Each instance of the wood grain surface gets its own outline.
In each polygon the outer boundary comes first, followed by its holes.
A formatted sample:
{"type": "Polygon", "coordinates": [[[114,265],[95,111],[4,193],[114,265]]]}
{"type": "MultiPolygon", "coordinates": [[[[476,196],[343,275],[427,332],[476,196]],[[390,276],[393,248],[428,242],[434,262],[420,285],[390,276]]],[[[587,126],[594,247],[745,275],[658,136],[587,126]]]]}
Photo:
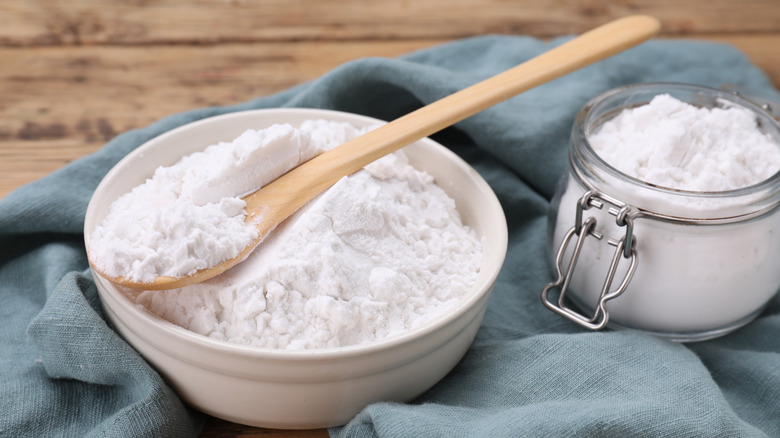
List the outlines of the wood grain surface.
{"type": "MultiPolygon", "coordinates": [[[[648,13],[662,20],[662,38],[691,38],[732,43],[768,74],[775,85],[780,87],[780,3],[776,0],[445,0],[211,0],[0,0],[0,197],[23,184],[39,178],[77,158],[93,152],[122,131],[145,126],[169,114],[210,105],[228,105],[271,94],[319,76],[345,62],[367,56],[391,57],[460,38],[491,33],[529,35],[543,38],[580,33],[612,19],[635,13],[648,13]]],[[[203,437],[326,437],[327,431],[281,431],[252,428],[210,418],[203,432],[203,437]]]]}

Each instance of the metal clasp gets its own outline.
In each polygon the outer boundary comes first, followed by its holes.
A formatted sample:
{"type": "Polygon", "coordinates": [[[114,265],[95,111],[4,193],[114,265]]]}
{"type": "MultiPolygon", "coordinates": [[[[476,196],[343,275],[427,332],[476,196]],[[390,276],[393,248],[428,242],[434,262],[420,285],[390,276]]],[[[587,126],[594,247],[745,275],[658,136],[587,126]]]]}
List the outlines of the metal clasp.
{"type": "Polygon", "coordinates": [[[606,302],[617,297],[625,291],[635,272],[637,265],[636,238],[633,234],[633,219],[636,215],[632,207],[605,194],[590,190],[577,201],[575,224],[566,234],[556,255],[555,264],[557,279],[544,287],[541,294],[543,304],[549,309],[583,326],[593,330],[599,330],[607,325],[609,318],[606,302]],[[589,235],[601,241],[604,236],[595,229],[597,221],[595,217],[591,216],[583,220],[583,212],[593,207],[601,209],[607,204],[607,211],[616,218],[617,227],[626,227],[626,234],[617,241],[608,238],[606,243],[616,248],[592,317],[588,317],[567,306],[565,302],[565,297],[585,240],[589,235]],[[622,258],[629,261],[628,271],[616,289],[610,290],[622,258]],[[564,272],[564,258],[568,247],[575,236],[577,237],[572,255],[564,272]],[[554,288],[560,288],[559,296],[556,304],[547,297],[554,288]]]}

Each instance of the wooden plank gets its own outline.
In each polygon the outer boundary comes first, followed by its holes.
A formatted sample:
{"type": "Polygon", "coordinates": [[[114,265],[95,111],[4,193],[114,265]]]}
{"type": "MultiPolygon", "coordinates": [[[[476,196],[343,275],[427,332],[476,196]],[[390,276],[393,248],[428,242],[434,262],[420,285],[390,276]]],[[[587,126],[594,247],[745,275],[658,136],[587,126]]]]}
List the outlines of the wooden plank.
{"type": "MultiPolygon", "coordinates": [[[[229,105],[276,92],[317,77],[343,63],[365,56],[394,56],[433,45],[439,41],[423,40],[404,42],[371,43],[319,42],[303,44],[281,43],[245,45],[240,44],[200,47],[196,46],[130,47],[109,48],[97,46],[21,49],[0,49],[0,96],[0,140],[34,140],[58,138],[79,138],[88,143],[103,143],[121,131],[144,126],[168,114],[208,105],[229,105]]],[[[774,48],[780,46],[780,36],[746,36],[742,37],[712,37],[713,40],[731,43],[742,50],[767,72],[776,84],[780,84],[780,52],[774,48]]]]}
{"type": "Polygon", "coordinates": [[[647,13],[662,19],[664,36],[725,33],[772,33],[777,31],[780,15],[776,0],[713,0],[705,2],[694,0],[529,0],[519,1],[493,0],[389,0],[378,2],[351,0],[332,2],[317,0],[213,1],[199,0],[121,1],[67,0],[26,0],[0,3],[0,45],[14,46],[74,44],[207,44],[241,42],[388,40],[441,38],[452,39],[478,34],[501,33],[549,36],[581,32],[612,19],[632,13],[647,13]]]}
{"type": "MultiPolygon", "coordinates": [[[[0,48],[0,106],[0,198],[14,188],[43,176],[72,160],[95,150],[119,133],[130,129],[143,127],[167,115],[204,106],[233,104],[277,92],[319,76],[341,64],[365,56],[395,56],[442,42],[435,40],[381,42],[320,42],[294,43],[230,44],[214,46],[179,46],[121,47],[85,46],[18,48],[0,48]]],[[[776,85],[780,85],[780,53],[775,48],[780,46],[780,35],[720,36],[710,39],[731,43],[742,50],[767,72],[776,85]]]]}
{"type": "Polygon", "coordinates": [[[101,142],[121,131],[142,126],[171,113],[204,106],[233,104],[286,89],[319,76],[339,65],[360,57],[371,56],[391,57],[432,45],[439,41],[421,40],[381,43],[279,43],[244,45],[240,44],[201,47],[197,46],[109,47],[100,46],[16,48],[0,49],[0,92],[0,139],[36,139],[43,137],[79,137],[89,142],[101,142]]]}
{"type": "Polygon", "coordinates": [[[394,56],[432,45],[439,41],[421,40],[417,41],[382,42],[308,43],[232,44],[216,46],[108,47],[103,46],[12,48],[0,49],[0,131],[0,198],[14,188],[43,176],[78,157],[94,151],[121,132],[146,126],[167,115],[206,106],[234,104],[278,92],[319,76],[340,64],[365,56],[394,56]]]}

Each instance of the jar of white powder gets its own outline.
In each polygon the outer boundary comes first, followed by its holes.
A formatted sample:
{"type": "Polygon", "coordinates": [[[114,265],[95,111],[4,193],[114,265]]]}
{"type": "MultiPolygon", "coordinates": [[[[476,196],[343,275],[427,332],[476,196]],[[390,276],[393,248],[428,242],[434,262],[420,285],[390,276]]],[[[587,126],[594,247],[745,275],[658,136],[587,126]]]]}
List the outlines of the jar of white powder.
{"type": "Polygon", "coordinates": [[[755,319],[780,288],[780,126],[768,112],[735,94],[704,87],[679,84],[641,84],[611,90],[589,101],[578,114],[572,132],[569,169],[553,201],[550,216],[551,253],[557,279],[544,287],[541,298],[546,307],[590,329],[625,327],[684,342],[708,339],[729,333],[755,319]]]}

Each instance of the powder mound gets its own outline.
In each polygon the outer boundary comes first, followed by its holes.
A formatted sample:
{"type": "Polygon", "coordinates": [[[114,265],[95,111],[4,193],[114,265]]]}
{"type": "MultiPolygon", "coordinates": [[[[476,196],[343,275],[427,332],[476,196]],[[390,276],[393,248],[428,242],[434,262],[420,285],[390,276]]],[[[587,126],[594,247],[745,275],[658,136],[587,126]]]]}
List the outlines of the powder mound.
{"type": "Polygon", "coordinates": [[[759,183],[780,171],[780,146],[758,128],[755,115],[748,109],[728,104],[721,108],[700,108],[678,100],[666,94],[654,97],[648,104],[623,111],[614,118],[603,124],[599,130],[587,139],[597,154],[613,167],[628,175],[648,183],[677,190],[718,192],[738,189],[759,183]]]}
{"type": "Polygon", "coordinates": [[[222,341],[265,348],[294,350],[332,348],[362,344],[383,339],[422,326],[457,305],[475,284],[482,259],[482,241],[471,228],[462,223],[454,202],[434,181],[431,176],[412,167],[403,153],[399,152],[380,159],[358,172],[341,180],[278,227],[243,263],[220,276],[203,283],[163,293],[149,291],[137,295],[136,302],[165,319],[197,333],[222,341]]]}
{"type": "Polygon", "coordinates": [[[110,276],[122,276],[138,282],[150,282],[157,276],[185,276],[236,256],[257,237],[257,229],[245,223],[244,201],[239,197],[261,187],[297,165],[334,146],[332,139],[322,132],[338,132],[355,136],[360,132],[350,124],[321,121],[307,121],[298,130],[287,124],[275,125],[263,130],[248,130],[233,141],[219,143],[185,157],[171,166],[158,168],[146,182],[116,200],[111,206],[107,216],[91,235],[89,253],[99,270],[110,276]]]}

